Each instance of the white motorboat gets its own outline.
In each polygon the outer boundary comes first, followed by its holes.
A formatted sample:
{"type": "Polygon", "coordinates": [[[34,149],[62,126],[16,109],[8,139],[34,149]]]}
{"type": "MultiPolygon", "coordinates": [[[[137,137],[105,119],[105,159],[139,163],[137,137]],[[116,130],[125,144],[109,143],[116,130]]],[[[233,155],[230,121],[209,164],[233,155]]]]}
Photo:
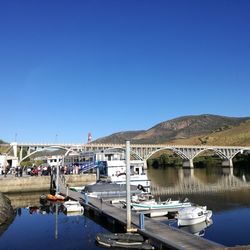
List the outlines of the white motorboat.
{"type": "Polygon", "coordinates": [[[79,212],[79,213],[83,214],[83,210],[84,212],[83,208],[79,202],[80,201],[67,200],[69,201],[64,202],[64,204],[63,204],[65,208],[67,213],[79,212]]]}
{"type": "Polygon", "coordinates": [[[175,212],[182,208],[189,207],[192,205],[191,202],[186,199],[182,201],[178,200],[173,200],[169,199],[165,201],[161,202],[154,201],[156,200],[154,199],[150,199],[148,200],[136,202],[131,202],[132,209],[138,211],[142,211],[149,210],[150,214],[150,216],[154,217],[157,216],[161,216],[165,215],[169,212],[175,212]]]}
{"type": "Polygon", "coordinates": [[[180,226],[194,225],[195,224],[210,220],[212,216],[212,212],[211,210],[207,210],[207,207],[205,206],[190,206],[192,207],[188,207],[180,209],[177,216],[177,225],[180,226]]]}
{"type": "MultiPolygon", "coordinates": [[[[146,174],[131,174],[130,177],[130,184],[136,186],[141,189],[145,192],[150,192],[150,181],[147,176],[146,174]]],[[[126,173],[124,172],[113,176],[109,176],[108,179],[110,182],[120,184],[126,184],[126,173]]]]}

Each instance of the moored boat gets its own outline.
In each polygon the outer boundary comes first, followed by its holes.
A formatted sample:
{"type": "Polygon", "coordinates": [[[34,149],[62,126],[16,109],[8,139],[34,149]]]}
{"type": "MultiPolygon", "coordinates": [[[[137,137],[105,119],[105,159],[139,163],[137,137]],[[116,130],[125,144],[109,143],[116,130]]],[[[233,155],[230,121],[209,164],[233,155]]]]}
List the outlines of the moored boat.
{"type": "Polygon", "coordinates": [[[210,220],[212,216],[212,212],[211,210],[207,210],[207,207],[205,206],[190,206],[192,207],[187,207],[179,210],[177,217],[177,225],[180,226],[194,225],[195,224],[210,220]]]}
{"type": "Polygon", "coordinates": [[[64,201],[65,199],[65,197],[59,194],[51,195],[53,194],[47,194],[47,199],[53,201],[64,201]]]}
{"type": "Polygon", "coordinates": [[[189,207],[192,205],[191,202],[186,199],[182,201],[178,200],[173,200],[169,199],[165,201],[161,202],[158,202],[154,200],[156,199],[152,199],[150,200],[135,202],[131,202],[132,209],[137,211],[150,210],[152,213],[153,211],[156,217],[157,215],[156,211],[160,212],[161,209],[161,212],[159,216],[166,214],[169,212],[173,212],[178,211],[182,208],[189,207]]]}
{"type": "MultiPolygon", "coordinates": [[[[119,184],[113,183],[100,182],[92,185],[87,185],[81,192],[82,194],[86,194],[93,197],[97,197],[101,198],[106,197],[126,197],[126,185],[119,184]]],[[[135,186],[131,185],[131,194],[138,194],[142,193],[142,190],[140,190],[135,186]]]]}
{"type": "Polygon", "coordinates": [[[63,205],[64,205],[66,212],[67,213],[71,213],[76,212],[83,213],[84,210],[79,201],[67,200],[69,201],[65,201],[63,205]]]}
{"type": "Polygon", "coordinates": [[[96,239],[97,243],[104,247],[125,248],[138,249],[153,250],[154,248],[153,246],[148,243],[144,241],[144,239],[141,235],[137,234],[126,233],[124,234],[97,234],[96,239]]]}

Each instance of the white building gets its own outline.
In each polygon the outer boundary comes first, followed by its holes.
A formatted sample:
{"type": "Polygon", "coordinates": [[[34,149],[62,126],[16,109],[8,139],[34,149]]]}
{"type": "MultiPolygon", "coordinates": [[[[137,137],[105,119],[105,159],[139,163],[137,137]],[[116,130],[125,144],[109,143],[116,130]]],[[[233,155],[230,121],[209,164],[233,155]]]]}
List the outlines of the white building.
{"type": "Polygon", "coordinates": [[[17,167],[18,163],[18,158],[13,156],[9,156],[5,154],[0,154],[0,175],[1,175],[4,168],[5,167],[12,168],[12,169],[17,167]]]}

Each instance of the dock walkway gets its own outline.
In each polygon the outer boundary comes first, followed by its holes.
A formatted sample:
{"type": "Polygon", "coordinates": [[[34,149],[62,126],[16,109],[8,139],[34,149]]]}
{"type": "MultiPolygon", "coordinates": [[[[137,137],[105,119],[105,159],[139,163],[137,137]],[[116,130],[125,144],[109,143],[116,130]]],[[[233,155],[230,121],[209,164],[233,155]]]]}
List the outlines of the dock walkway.
{"type": "MultiPolygon", "coordinates": [[[[205,239],[182,231],[178,229],[173,228],[165,224],[150,218],[145,217],[144,226],[144,230],[140,229],[139,224],[139,215],[132,211],[131,216],[131,223],[133,228],[136,228],[139,233],[149,239],[154,243],[161,248],[174,249],[190,249],[194,250],[199,249],[223,249],[223,246],[214,242],[205,239]]],[[[114,220],[125,226],[126,224],[126,210],[115,206],[106,201],[100,199],[88,197],[88,204],[84,203],[84,207],[87,209],[91,209],[96,212],[101,214],[112,220],[114,220]]],[[[69,190],[68,191],[68,196],[75,200],[81,201],[83,198],[83,194],[69,190]]],[[[66,194],[67,191],[60,179],[59,184],[61,193],[66,194]]]]}

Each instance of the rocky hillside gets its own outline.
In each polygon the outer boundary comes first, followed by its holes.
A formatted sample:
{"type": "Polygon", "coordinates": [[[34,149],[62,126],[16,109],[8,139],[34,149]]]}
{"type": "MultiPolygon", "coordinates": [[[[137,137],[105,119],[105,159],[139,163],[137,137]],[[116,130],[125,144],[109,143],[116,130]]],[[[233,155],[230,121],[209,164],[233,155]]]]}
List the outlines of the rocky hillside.
{"type": "MultiPolygon", "coordinates": [[[[124,143],[125,140],[129,140],[133,143],[175,143],[182,144],[180,143],[201,144],[214,144],[215,142],[219,145],[226,135],[228,137],[235,135],[233,140],[239,144],[242,142],[237,135],[241,130],[238,126],[244,126],[245,135],[244,140],[250,142],[250,117],[239,118],[205,114],[206,115],[188,116],[181,117],[160,123],[145,131],[133,131],[116,133],[107,137],[101,138],[95,141],[101,143],[124,143]],[[215,138],[220,135],[217,139],[215,138]]],[[[233,141],[228,140],[231,146],[233,141]]],[[[222,144],[226,145],[226,141],[222,144]]]]}
{"type": "Polygon", "coordinates": [[[116,143],[114,144],[124,143],[125,140],[128,140],[133,141],[133,137],[134,138],[144,132],[143,130],[139,131],[128,131],[115,133],[106,137],[101,138],[94,141],[94,142],[99,143],[116,143]]]}

